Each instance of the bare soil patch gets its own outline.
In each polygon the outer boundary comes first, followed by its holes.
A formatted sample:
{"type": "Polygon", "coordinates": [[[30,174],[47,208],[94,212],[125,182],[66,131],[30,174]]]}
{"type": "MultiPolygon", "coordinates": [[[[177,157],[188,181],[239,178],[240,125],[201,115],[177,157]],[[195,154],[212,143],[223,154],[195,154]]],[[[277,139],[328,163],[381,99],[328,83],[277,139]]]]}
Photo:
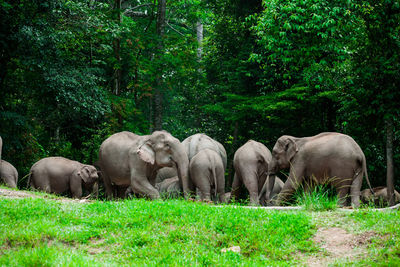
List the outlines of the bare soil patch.
{"type": "MultiPolygon", "coordinates": [[[[0,197],[12,198],[16,199],[21,198],[38,198],[49,199],[49,197],[45,195],[43,195],[35,194],[34,192],[18,190],[14,190],[2,188],[0,188],[0,197]]],[[[54,198],[50,198],[57,201],[64,202],[71,202],[80,203],[91,202],[91,200],[83,198],[84,199],[73,199],[54,195],[54,198]]]]}
{"type": "Polygon", "coordinates": [[[367,245],[371,242],[371,238],[375,237],[377,234],[371,231],[357,235],[349,233],[344,229],[336,227],[329,228],[320,228],[312,240],[319,245],[323,249],[323,253],[320,255],[311,257],[306,260],[306,266],[326,266],[338,260],[345,261],[365,257],[367,252],[367,245]]]}

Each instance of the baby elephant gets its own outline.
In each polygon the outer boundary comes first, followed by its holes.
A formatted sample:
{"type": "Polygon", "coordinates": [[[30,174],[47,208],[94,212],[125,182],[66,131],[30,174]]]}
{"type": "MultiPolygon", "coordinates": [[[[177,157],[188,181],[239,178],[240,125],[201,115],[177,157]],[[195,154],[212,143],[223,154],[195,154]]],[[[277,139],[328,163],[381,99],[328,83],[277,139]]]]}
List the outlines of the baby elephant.
{"type": "Polygon", "coordinates": [[[86,165],[79,162],[60,157],[47,157],[49,158],[44,158],[35,163],[31,168],[30,173],[30,186],[33,188],[44,191],[48,193],[54,193],[59,194],[70,191],[74,198],[82,198],[82,184],[86,190],[95,191],[97,187],[98,175],[96,168],[91,165],[86,165]]]}
{"type": "Polygon", "coordinates": [[[284,185],[284,182],[277,176],[275,176],[275,182],[272,191],[269,191],[269,189],[267,189],[267,185],[270,178],[271,177],[268,177],[261,191],[259,196],[261,204],[264,206],[272,206],[276,205],[277,196],[281,191],[284,185]]]}
{"type": "Polygon", "coordinates": [[[223,161],[219,153],[211,149],[207,148],[199,151],[191,160],[189,166],[190,176],[192,181],[198,190],[201,200],[211,201],[211,197],[213,196],[221,202],[226,202],[225,191],[225,181],[224,166],[223,161]]]}
{"type": "Polygon", "coordinates": [[[180,185],[178,176],[176,176],[169,178],[165,179],[161,182],[160,183],[156,183],[155,188],[159,191],[161,195],[164,195],[168,197],[169,198],[179,197],[180,194],[181,196],[182,190],[182,189],[180,185]]]}
{"type": "Polygon", "coordinates": [[[18,173],[15,167],[7,161],[1,160],[0,163],[0,182],[3,181],[8,187],[13,188],[17,188],[18,177],[18,173]]]}
{"type": "MultiPolygon", "coordinates": [[[[361,199],[360,197],[361,202],[367,204],[372,202],[377,206],[383,205],[387,205],[388,204],[388,200],[387,187],[382,186],[373,188],[374,194],[374,196],[369,188],[361,191],[361,199]]],[[[399,203],[400,201],[400,195],[395,189],[394,193],[395,203],[399,203]]]]}

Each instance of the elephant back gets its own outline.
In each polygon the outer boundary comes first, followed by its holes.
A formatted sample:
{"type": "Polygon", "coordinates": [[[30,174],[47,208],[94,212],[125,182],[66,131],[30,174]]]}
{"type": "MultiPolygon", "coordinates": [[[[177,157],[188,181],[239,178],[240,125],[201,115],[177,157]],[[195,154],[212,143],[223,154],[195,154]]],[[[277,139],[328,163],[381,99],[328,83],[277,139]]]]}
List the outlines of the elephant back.
{"type": "Polygon", "coordinates": [[[218,142],[210,137],[204,134],[195,134],[185,139],[182,143],[184,146],[186,150],[186,152],[189,158],[189,162],[199,151],[206,149],[209,149],[215,151],[220,155],[223,162],[224,168],[225,169],[226,169],[227,163],[227,154],[225,149],[222,144],[218,142]]]}

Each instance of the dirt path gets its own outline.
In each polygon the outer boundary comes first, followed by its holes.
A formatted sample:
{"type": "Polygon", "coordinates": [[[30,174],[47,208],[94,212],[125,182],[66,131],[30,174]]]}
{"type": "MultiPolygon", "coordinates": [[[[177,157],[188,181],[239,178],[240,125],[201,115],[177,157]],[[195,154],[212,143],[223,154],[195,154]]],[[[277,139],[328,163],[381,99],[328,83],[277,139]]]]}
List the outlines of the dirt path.
{"type": "Polygon", "coordinates": [[[87,199],[74,199],[53,195],[49,196],[44,194],[43,195],[28,191],[16,190],[1,188],[0,189],[0,197],[13,198],[34,198],[53,199],[62,202],[71,202],[80,203],[91,202],[91,200],[87,199]]]}

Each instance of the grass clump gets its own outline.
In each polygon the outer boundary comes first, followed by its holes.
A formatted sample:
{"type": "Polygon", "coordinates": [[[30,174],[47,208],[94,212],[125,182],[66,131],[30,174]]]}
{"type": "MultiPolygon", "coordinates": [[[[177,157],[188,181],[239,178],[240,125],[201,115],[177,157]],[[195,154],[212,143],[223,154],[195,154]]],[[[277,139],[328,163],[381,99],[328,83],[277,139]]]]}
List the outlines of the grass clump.
{"type": "Polygon", "coordinates": [[[338,205],[338,198],[334,191],[328,185],[324,184],[322,185],[318,185],[310,187],[310,185],[307,190],[302,186],[297,190],[294,196],[296,204],[304,207],[304,209],[312,211],[331,211],[336,209],[338,205]]]}

